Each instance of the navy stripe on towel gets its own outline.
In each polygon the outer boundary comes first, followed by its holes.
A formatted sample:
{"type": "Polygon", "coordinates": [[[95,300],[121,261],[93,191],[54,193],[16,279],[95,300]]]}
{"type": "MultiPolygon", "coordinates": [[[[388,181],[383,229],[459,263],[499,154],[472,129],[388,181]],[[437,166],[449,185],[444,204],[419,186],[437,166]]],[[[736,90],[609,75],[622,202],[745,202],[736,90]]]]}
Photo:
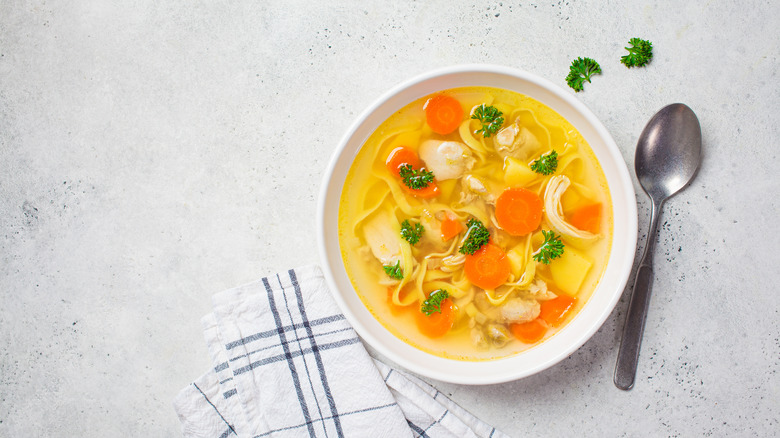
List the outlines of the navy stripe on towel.
{"type": "Polygon", "coordinates": [[[293,359],[286,341],[285,331],[283,329],[279,313],[273,295],[274,294],[268,282],[267,278],[263,278],[263,283],[266,289],[270,307],[277,327],[277,331],[284,350],[289,369],[291,374],[298,399],[305,419],[308,424],[308,429],[310,437],[317,437],[311,424],[311,419],[306,402],[303,396],[297,371],[293,359]]]}
{"type": "Polygon", "coordinates": [[[329,386],[322,359],[318,347],[316,343],[314,334],[306,315],[301,289],[294,271],[290,269],[288,272],[294,288],[298,304],[299,311],[303,320],[303,324],[310,339],[312,351],[316,361],[321,381],[336,429],[338,437],[343,438],[344,436],[340,420],[338,414],[333,395],[329,386]]]}

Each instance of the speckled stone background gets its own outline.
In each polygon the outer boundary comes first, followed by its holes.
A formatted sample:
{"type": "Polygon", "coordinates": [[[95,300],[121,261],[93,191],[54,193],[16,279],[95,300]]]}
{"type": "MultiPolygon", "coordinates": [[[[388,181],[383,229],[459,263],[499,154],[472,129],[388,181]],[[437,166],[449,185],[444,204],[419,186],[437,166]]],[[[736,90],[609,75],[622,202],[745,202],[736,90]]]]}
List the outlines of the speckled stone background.
{"type": "MultiPolygon", "coordinates": [[[[605,71],[577,95],[611,131],[632,173],[636,139],[651,115],[667,103],[684,102],[697,112],[703,129],[704,161],[695,182],[666,204],[656,254],[655,283],[635,389],[626,393],[613,387],[612,376],[629,291],[597,334],[570,358],[537,375],[508,384],[480,387],[434,383],[470,411],[513,436],[773,436],[780,430],[780,322],[777,279],[780,270],[778,145],[780,114],[778,66],[780,7],[776,1],[483,1],[439,1],[85,2],[1,1],[0,11],[0,436],[177,436],[181,431],[170,402],[178,391],[210,366],[199,323],[213,293],[289,267],[318,262],[314,221],[318,189],[329,158],[350,121],[386,89],[411,76],[440,66],[480,62],[523,68],[563,86],[571,59],[586,55],[599,61],[605,71]],[[656,57],[647,68],[629,70],[618,63],[629,38],[637,36],[653,41],[656,57]]],[[[648,201],[634,178],[640,215],[640,254],[648,220],[648,201]]]]}

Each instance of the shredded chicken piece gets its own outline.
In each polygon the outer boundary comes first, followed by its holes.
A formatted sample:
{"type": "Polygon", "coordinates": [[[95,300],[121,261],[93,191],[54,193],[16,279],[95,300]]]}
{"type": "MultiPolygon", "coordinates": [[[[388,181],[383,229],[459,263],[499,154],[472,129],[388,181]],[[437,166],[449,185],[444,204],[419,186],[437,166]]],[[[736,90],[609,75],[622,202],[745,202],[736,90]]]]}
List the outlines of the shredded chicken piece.
{"type": "Polygon", "coordinates": [[[420,216],[420,221],[423,226],[426,239],[438,248],[444,247],[446,243],[441,240],[441,221],[432,213],[428,210],[423,210],[420,216]]]}
{"type": "Polygon", "coordinates": [[[470,338],[472,343],[475,347],[484,349],[488,347],[488,343],[485,337],[484,331],[482,330],[481,326],[473,325],[470,330],[470,338]]]}
{"type": "Polygon", "coordinates": [[[427,269],[429,270],[433,270],[438,269],[443,266],[442,259],[443,258],[434,257],[436,258],[429,258],[427,261],[427,269]]]}
{"type": "Polygon", "coordinates": [[[534,300],[527,300],[519,298],[514,298],[509,300],[500,307],[499,318],[498,320],[502,322],[507,322],[520,323],[534,320],[540,314],[540,304],[534,300]]]}
{"type": "Polygon", "coordinates": [[[497,134],[495,138],[496,144],[503,148],[509,148],[513,145],[515,138],[519,132],[519,127],[517,121],[516,122],[500,130],[497,134]]]}
{"type": "Polygon", "coordinates": [[[489,338],[495,347],[502,347],[510,340],[510,336],[509,332],[504,325],[498,324],[488,324],[486,327],[486,331],[489,338]]]}
{"type": "Polygon", "coordinates": [[[480,312],[484,314],[491,320],[501,323],[520,323],[530,321],[538,317],[540,310],[540,304],[535,300],[531,300],[520,298],[511,298],[501,305],[497,306],[493,306],[488,300],[485,293],[476,293],[474,302],[480,312]]]}
{"type": "Polygon", "coordinates": [[[546,282],[538,278],[534,283],[530,284],[528,288],[528,292],[535,298],[539,300],[548,300],[553,299],[557,297],[557,295],[548,289],[546,282]]]}
{"type": "Polygon", "coordinates": [[[462,189],[460,203],[465,205],[471,203],[476,199],[481,198],[489,204],[494,204],[495,202],[496,196],[488,190],[488,189],[482,180],[472,175],[465,175],[461,180],[462,189]]]}
{"type": "Polygon", "coordinates": [[[483,196],[489,194],[487,189],[483,182],[477,178],[471,175],[466,175],[463,179],[463,186],[473,192],[483,196]]]}
{"type": "Polygon", "coordinates": [[[566,222],[563,216],[563,212],[561,204],[561,197],[570,185],[570,179],[564,175],[556,175],[550,179],[547,185],[544,197],[544,205],[547,218],[552,228],[564,235],[585,240],[594,240],[600,236],[583,230],[580,230],[566,222]]]}
{"type": "Polygon", "coordinates": [[[520,123],[518,118],[513,123],[500,130],[496,135],[494,141],[494,145],[497,152],[503,157],[510,156],[521,160],[525,160],[541,147],[541,144],[534,134],[520,123]]]}

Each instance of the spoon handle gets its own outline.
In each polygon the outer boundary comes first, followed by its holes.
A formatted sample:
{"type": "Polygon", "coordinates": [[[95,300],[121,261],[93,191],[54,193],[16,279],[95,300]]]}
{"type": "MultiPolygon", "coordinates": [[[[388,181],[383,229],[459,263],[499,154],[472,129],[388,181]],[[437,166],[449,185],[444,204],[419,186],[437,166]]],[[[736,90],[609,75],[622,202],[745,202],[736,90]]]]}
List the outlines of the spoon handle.
{"type": "Polygon", "coordinates": [[[617,387],[624,390],[630,390],[634,384],[643,332],[650,298],[653,278],[652,258],[655,245],[657,225],[661,210],[662,202],[657,202],[653,199],[651,222],[645,250],[637,271],[634,285],[625,322],[622,340],[620,345],[614,377],[614,382],[617,387]]]}

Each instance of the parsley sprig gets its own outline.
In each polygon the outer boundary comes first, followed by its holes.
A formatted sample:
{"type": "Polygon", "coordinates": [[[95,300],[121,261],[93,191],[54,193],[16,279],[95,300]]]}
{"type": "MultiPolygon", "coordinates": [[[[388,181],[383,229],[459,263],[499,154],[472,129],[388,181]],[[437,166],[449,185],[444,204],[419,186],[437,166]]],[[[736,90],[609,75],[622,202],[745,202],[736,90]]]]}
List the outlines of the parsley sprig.
{"type": "Polygon", "coordinates": [[[424,227],[419,223],[415,223],[413,226],[408,220],[404,220],[401,224],[401,229],[400,233],[402,237],[406,240],[412,245],[418,243],[424,231],[424,227]]]}
{"type": "Polygon", "coordinates": [[[531,170],[542,175],[549,175],[555,172],[557,168],[558,164],[558,156],[556,151],[552,150],[550,153],[544,154],[538,159],[532,162],[530,166],[531,170]]]}
{"type": "Polygon", "coordinates": [[[551,260],[558,258],[564,253],[564,245],[560,239],[560,236],[556,236],[553,231],[542,230],[542,233],[545,239],[543,243],[537,251],[533,255],[533,260],[546,264],[550,264],[551,260]]]}
{"type": "Polygon", "coordinates": [[[434,180],[434,174],[426,169],[414,169],[411,164],[404,164],[399,169],[399,174],[404,184],[411,189],[418,190],[426,187],[434,180]]]}
{"type": "Polygon", "coordinates": [[[602,72],[599,64],[593,59],[585,57],[585,58],[580,57],[573,61],[570,67],[570,71],[566,78],[568,85],[577,92],[584,90],[584,81],[591,82],[591,77],[602,72]]]}
{"type": "Polygon", "coordinates": [[[459,250],[460,253],[469,255],[473,254],[489,241],[490,233],[479,220],[472,218],[467,223],[467,229],[465,241],[459,250]]]}
{"type": "Polygon", "coordinates": [[[387,265],[383,266],[385,273],[391,278],[399,280],[403,279],[403,272],[400,266],[400,260],[394,265],[387,265]]]}
{"type": "Polygon", "coordinates": [[[439,289],[432,292],[426,300],[422,303],[421,308],[422,313],[429,316],[435,312],[441,313],[441,306],[444,300],[449,297],[449,293],[444,289],[439,289]]]}
{"type": "Polygon", "coordinates": [[[622,56],[620,61],[628,68],[644,66],[650,62],[653,56],[652,49],[652,42],[638,38],[632,38],[628,41],[631,47],[624,47],[630,54],[622,56]]]}
{"type": "Polygon", "coordinates": [[[482,104],[474,109],[471,115],[471,119],[479,120],[482,124],[482,127],[475,132],[482,133],[483,137],[487,138],[496,133],[500,129],[504,122],[503,113],[493,106],[487,106],[482,104]]]}

